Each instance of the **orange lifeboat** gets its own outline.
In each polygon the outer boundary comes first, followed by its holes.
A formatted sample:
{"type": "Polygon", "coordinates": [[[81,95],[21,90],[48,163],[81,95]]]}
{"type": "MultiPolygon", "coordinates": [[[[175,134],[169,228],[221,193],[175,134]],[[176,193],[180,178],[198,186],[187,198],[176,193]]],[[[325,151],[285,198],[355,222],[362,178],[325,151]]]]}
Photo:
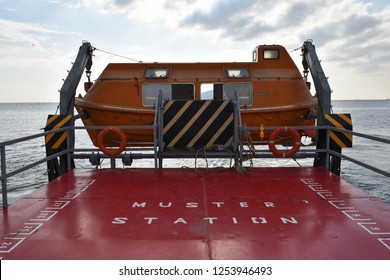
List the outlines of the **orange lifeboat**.
{"type": "MultiPolygon", "coordinates": [[[[277,45],[263,45],[255,48],[253,52],[253,58],[251,62],[191,63],[141,63],[109,64],[94,83],[83,97],[79,96],[75,101],[75,107],[79,112],[83,111],[84,115],[83,122],[85,126],[129,126],[152,125],[154,121],[154,112],[158,92],[162,92],[163,100],[202,100],[206,99],[221,100],[231,99],[239,95],[242,124],[248,127],[273,126],[311,126],[315,124],[314,116],[317,106],[317,98],[312,95],[304,79],[290,56],[284,47],[277,45]]],[[[134,145],[153,145],[152,130],[140,130],[124,130],[128,141],[134,145]]],[[[254,143],[266,144],[271,132],[266,130],[261,140],[258,133],[253,132],[251,136],[254,143]]],[[[88,130],[89,135],[93,143],[97,146],[98,130],[88,130]]],[[[119,146],[118,140],[111,143],[105,141],[106,146],[119,146]]],[[[308,131],[298,131],[300,135],[305,134],[312,134],[308,131]]]]}

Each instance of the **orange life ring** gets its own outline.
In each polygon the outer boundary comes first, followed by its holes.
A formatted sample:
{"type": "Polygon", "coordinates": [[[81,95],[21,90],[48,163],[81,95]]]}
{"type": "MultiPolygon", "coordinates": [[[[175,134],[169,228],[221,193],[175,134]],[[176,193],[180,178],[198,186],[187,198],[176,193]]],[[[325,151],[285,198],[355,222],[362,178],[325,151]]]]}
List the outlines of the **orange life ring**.
{"type": "Polygon", "coordinates": [[[301,137],[298,132],[294,129],[290,127],[279,127],[272,132],[269,138],[269,143],[268,141],[269,148],[274,155],[275,157],[282,158],[291,158],[300,148],[301,143],[300,141],[301,137]],[[292,148],[288,150],[282,151],[281,151],[276,148],[276,143],[277,138],[281,136],[286,134],[292,136],[293,138],[294,144],[292,148]]]}
{"type": "Polygon", "coordinates": [[[127,143],[127,139],[125,134],[121,129],[114,127],[107,127],[100,131],[100,132],[97,137],[97,144],[101,151],[105,154],[109,156],[116,156],[123,152],[125,148],[127,143]],[[109,149],[105,146],[104,141],[104,136],[109,133],[114,133],[118,135],[120,139],[120,144],[118,148],[116,149],[109,149]]]}

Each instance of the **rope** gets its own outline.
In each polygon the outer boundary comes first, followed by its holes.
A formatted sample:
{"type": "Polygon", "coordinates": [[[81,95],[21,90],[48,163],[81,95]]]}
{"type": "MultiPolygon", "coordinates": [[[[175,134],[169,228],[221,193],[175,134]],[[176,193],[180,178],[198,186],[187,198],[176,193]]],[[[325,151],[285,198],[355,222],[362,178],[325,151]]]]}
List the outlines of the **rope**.
{"type": "Polygon", "coordinates": [[[101,52],[109,54],[115,56],[129,60],[134,61],[139,63],[143,63],[142,61],[131,58],[121,55],[111,52],[105,50],[99,49],[95,47],[94,46],[94,50],[101,51],[101,52]]]}
{"type": "Polygon", "coordinates": [[[209,168],[209,164],[207,156],[207,151],[228,151],[229,153],[229,160],[230,158],[229,168],[232,168],[232,155],[231,150],[226,147],[222,150],[216,145],[212,145],[214,146],[205,146],[202,148],[197,150],[197,151],[195,159],[195,172],[199,174],[203,174],[209,172],[219,172],[225,170],[226,168],[222,166],[213,167],[212,169],[209,168]],[[206,167],[204,168],[198,168],[197,163],[199,156],[202,151],[203,153],[203,157],[205,161],[206,167]]]}
{"type": "MultiPolygon", "coordinates": [[[[244,146],[245,145],[248,147],[249,151],[245,157],[243,157],[242,162],[247,161],[251,162],[250,163],[250,168],[254,167],[253,166],[253,158],[255,157],[256,151],[253,141],[247,128],[245,124],[243,126],[243,136],[242,134],[243,141],[242,141],[244,146]]],[[[244,168],[243,166],[242,168],[244,168]]],[[[247,173],[246,171],[245,173],[247,173]]]]}

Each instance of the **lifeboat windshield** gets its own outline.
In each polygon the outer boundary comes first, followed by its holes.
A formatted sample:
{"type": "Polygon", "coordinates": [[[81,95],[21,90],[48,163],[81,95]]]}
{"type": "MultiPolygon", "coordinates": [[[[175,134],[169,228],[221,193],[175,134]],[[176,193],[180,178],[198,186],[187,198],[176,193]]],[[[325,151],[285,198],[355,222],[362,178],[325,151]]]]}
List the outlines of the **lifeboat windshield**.
{"type": "Polygon", "coordinates": [[[263,59],[279,59],[279,50],[277,49],[265,49],[263,52],[263,59]]]}
{"type": "Polygon", "coordinates": [[[164,68],[150,68],[146,70],[145,78],[167,78],[168,76],[168,69],[164,68]]]}
{"type": "Polygon", "coordinates": [[[227,69],[227,74],[228,78],[249,78],[249,74],[248,69],[244,68],[241,68],[237,69],[227,69]]]}

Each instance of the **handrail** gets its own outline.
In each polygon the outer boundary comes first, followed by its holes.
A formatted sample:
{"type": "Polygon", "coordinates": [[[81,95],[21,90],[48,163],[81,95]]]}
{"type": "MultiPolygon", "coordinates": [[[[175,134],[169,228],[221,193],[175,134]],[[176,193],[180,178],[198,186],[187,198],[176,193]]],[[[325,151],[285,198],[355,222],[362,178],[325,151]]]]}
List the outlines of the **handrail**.
{"type": "Polygon", "coordinates": [[[337,132],[348,133],[356,136],[361,137],[372,140],[379,142],[390,144],[390,139],[386,139],[371,135],[361,133],[348,130],[346,130],[334,127],[329,127],[329,129],[337,132]]]}
{"type": "Polygon", "coordinates": [[[361,166],[366,168],[377,173],[385,176],[390,178],[390,173],[383,170],[370,165],[352,158],[343,154],[330,150],[329,153],[336,156],[347,160],[361,166]]]}
{"type": "MultiPolygon", "coordinates": [[[[317,153],[326,153],[329,155],[333,155],[340,158],[347,160],[353,163],[390,178],[390,172],[383,170],[368,164],[345,155],[331,150],[329,142],[329,131],[332,131],[345,133],[371,140],[387,144],[390,144],[390,139],[387,139],[371,135],[361,133],[349,130],[338,128],[331,126],[291,126],[295,129],[318,130],[327,130],[327,143],[325,149],[318,149],[302,150],[301,148],[299,153],[310,151],[317,153]]],[[[246,129],[253,131],[261,130],[259,127],[249,127],[246,129]]],[[[264,128],[264,130],[273,130],[277,128],[276,126],[269,126],[264,128]]],[[[329,170],[329,163],[327,160],[326,167],[329,170]]],[[[265,149],[261,151],[266,151],[265,149]]],[[[267,157],[271,158],[272,156],[267,157]]],[[[260,150],[256,150],[257,152],[260,150]]]]}
{"type": "MultiPolygon", "coordinates": [[[[0,160],[1,166],[0,173],[0,177],[2,189],[2,200],[3,208],[8,206],[8,188],[7,184],[8,178],[12,177],[16,175],[32,168],[41,164],[64,155],[68,155],[68,166],[71,162],[69,159],[72,155],[70,155],[78,149],[70,149],[70,142],[68,136],[67,146],[66,150],[61,151],[45,157],[34,162],[30,163],[15,170],[7,173],[6,147],[12,145],[46,136],[50,134],[54,134],[59,133],[66,131],[70,132],[75,130],[82,129],[104,129],[106,126],[89,126],[81,127],[71,126],[69,127],[64,127],[56,129],[11,140],[0,142],[0,160]]],[[[118,126],[118,128],[125,129],[155,129],[155,125],[151,126],[118,126]]],[[[70,171],[71,167],[69,165],[68,168],[70,171]]]]}
{"type": "MultiPolygon", "coordinates": [[[[0,176],[2,188],[2,195],[3,207],[8,207],[8,198],[7,179],[48,161],[67,154],[70,158],[88,158],[89,154],[77,154],[77,152],[91,152],[100,151],[97,149],[80,149],[74,148],[70,149],[70,143],[67,143],[67,149],[43,158],[7,173],[7,166],[6,147],[14,144],[23,142],[46,136],[47,135],[66,131],[94,129],[102,129],[106,126],[93,126],[79,127],[76,126],[72,127],[65,127],[32,135],[2,142],[0,144],[1,171],[0,176]]],[[[310,148],[308,149],[303,148],[296,154],[296,158],[308,158],[315,157],[317,153],[324,153],[345,159],[353,163],[390,178],[390,173],[381,169],[340,153],[330,150],[329,145],[329,133],[327,133],[327,145],[325,149],[310,148]]],[[[153,146],[125,148],[127,151],[150,152],[147,154],[136,154],[137,158],[155,158],[155,167],[157,167],[157,154],[161,139],[157,139],[156,133],[159,129],[158,120],[153,125],[147,126],[118,126],[118,128],[125,129],[152,129],[154,135],[153,146]]],[[[361,133],[328,126],[291,126],[295,129],[308,129],[333,131],[347,133],[367,139],[383,143],[390,144],[390,140],[376,136],[361,133]]],[[[262,150],[256,150],[256,157],[261,158],[273,158],[272,154],[266,149],[262,150]],[[268,154],[261,154],[265,152],[268,154]]],[[[160,153],[159,157],[171,158],[176,155],[163,154],[160,153]]],[[[253,131],[260,130],[260,127],[247,127],[247,129],[253,131]]],[[[123,158],[123,155],[112,157],[102,155],[102,157],[113,158],[123,158]]],[[[276,128],[271,126],[262,128],[265,130],[272,130],[276,128]]],[[[243,151],[240,151],[240,157],[243,151]]]]}

